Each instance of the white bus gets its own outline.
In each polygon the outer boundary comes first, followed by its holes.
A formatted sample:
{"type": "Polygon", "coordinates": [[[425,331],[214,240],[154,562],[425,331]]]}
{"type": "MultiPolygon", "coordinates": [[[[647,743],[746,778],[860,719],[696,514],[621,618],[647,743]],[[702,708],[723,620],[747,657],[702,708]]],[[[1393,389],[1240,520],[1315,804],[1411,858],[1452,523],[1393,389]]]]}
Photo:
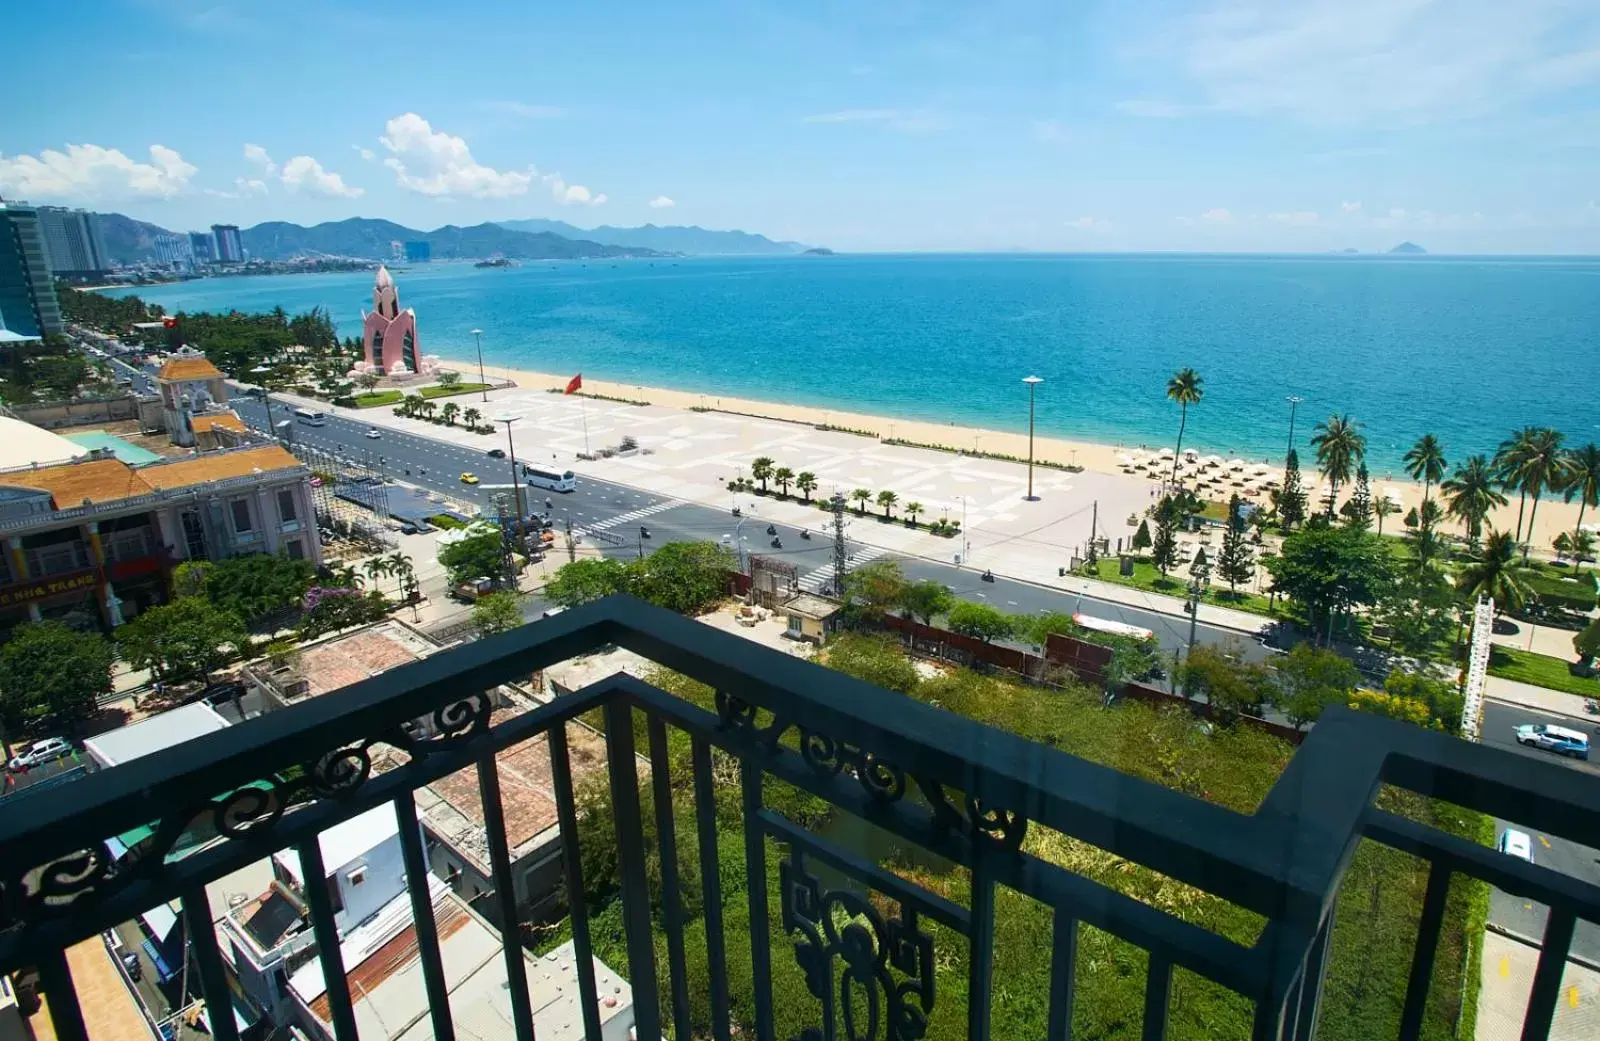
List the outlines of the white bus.
{"type": "Polygon", "coordinates": [[[1139,640],[1148,640],[1154,638],[1154,632],[1149,629],[1125,623],[1102,619],[1079,612],[1072,615],[1073,621],[1083,628],[1108,634],[1129,637],[1139,640]]]}
{"type": "Polygon", "coordinates": [[[296,408],[293,413],[298,421],[313,426],[322,426],[326,424],[326,414],[320,411],[303,408],[296,408]]]}
{"type": "Polygon", "coordinates": [[[534,464],[527,464],[523,468],[528,485],[560,492],[570,492],[575,490],[576,484],[574,472],[570,470],[563,471],[534,464]]]}

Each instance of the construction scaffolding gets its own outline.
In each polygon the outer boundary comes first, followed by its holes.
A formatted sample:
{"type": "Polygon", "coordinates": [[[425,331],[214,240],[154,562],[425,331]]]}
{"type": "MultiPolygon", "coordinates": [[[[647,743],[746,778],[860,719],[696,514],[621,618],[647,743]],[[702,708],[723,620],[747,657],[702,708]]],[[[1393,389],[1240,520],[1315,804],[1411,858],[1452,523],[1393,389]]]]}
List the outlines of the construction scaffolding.
{"type": "Polygon", "coordinates": [[[384,472],[382,460],[366,452],[360,454],[328,451],[302,443],[290,443],[286,447],[314,473],[311,482],[311,497],[319,528],[328,536],[354,538],[373,541],[388,546],[392,541],[386,532],[389,516],[387,487],[389,479],[384,472]]]}
{"type": "Polygon", "coordinates": [[[751,603],[769,609],[775,609],[799,591],[797,566],[777,558],[753,554],[750,558],[751,587],[750,592],[751,603]]]}

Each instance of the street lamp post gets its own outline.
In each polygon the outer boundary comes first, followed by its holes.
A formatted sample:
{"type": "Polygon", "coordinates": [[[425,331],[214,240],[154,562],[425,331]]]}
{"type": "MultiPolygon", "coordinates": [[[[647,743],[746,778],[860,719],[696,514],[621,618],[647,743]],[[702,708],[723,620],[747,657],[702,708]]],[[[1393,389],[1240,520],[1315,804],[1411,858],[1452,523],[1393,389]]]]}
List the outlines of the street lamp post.
{"type": "Polygon", "coordinates": [[[506,424],[512,481],[518,513],[518,525],[520,530],[524,525],[524,519],[527,515],[524,506],[522,491],[522,486],[519,480],[513,439],[511,433],[511,426],[519,417],[508,414],[501,414],[495,418],[495,422],[506,424]]]}
{"type": "Polygon", "coordinates": [[[1033,491],[1034,437],[1035,421],[1035,393],[1037,385],[1043,382],[1042,378],[1030,375],[1022,380],[1029,388],[1030,415],[1029,420],[1029,438],[1026,501],[1038,501],[1033,491]]]}
{"type": "Polygon", "coordinates": [[[481,346],[481,339],[482,331],[479,327],[470,331],[474,336],[476,341],[478,362],[480,373],[480,380],[482,401],[487,403],[487,382],[485,376],[481,346]]]}
{"type": "Polygon", "coordinates": [[[1293,451],[1294,431],[1296,411],[1298,404],[1304,400],[1300,395],[1290,395],[1286,399],[1291,405],[1287,451],[1293,451]]]}

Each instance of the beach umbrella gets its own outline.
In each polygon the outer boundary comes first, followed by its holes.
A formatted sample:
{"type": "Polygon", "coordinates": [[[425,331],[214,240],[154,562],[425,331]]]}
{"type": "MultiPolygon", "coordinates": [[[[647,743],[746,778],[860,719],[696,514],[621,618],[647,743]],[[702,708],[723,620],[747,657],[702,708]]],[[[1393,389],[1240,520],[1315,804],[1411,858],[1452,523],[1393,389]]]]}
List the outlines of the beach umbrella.
{"type": "Polygon", "coordinates": [[[1253,470],[1258,474],[1265,474],[1271,472],[1272,468],[1264,463],[1258,463],[1254,465],[1253,470]]]}
{"type": "Polygon", "coordinates": [[[1235,471],[1242,471],[1246,465],[1244,460],[1237,458],[1233,458],[1228,464],[1230,470],[1235,471]]]}
{"type": "Polygon", "coordinates": [[[1205,456],[1203,461],[1205,465],[1212,467],[1217,467],[1222,465],[1224,461],[1220,456],[1214,454],[1205,456]]]}
{"type": "Polygon", "coordinates": [[[1133,457],[1126,453],[1122,453],[1117,457],[1120,464],[1124,466],[1131,466],[1135,465],[1135,461],[1133,457]]]}
{"type": "Polygon", "coordinates": [[[1186,459],[1192,461],[1197,458],[1199,454],[1197,450],[1191,447],[1184,449],[1183,454],[1186,459]]]}
{"type": "Polygon", "coordinates": [[[1400,489],[1392,485],[1384,487],[1384,497],[1397,507],[1403,507],[1404,503],[1403,493],[1400,489]]]}
{"type": "Polygon", "coordinates": [[[1175,454],[1171,448],[1163,448],[1157,455],[1158,458],[1170,459],[1175,454]]]}

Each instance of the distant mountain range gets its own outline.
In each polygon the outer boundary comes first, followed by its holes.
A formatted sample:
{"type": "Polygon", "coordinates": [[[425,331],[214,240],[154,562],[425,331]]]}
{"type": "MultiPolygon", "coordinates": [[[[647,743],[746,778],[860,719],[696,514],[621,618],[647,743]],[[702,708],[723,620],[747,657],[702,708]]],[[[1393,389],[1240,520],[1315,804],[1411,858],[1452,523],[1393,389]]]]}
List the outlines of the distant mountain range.
{"type": "MultiPolygon", "coordinates": [[[[282,260],[298,255],[324,255],[389,260],[394,242],[426,241],[430,246],[432,257],[439,260],[484,258],[498,255],[513,259],[575,259],[664,256],[668,253],[641,246],[622,246],[550,233],[512,230],[490,222],[464,228],[450,224],[427,233],[380,219],[354,218],[307,227],[287,222],[269,222],[241,230],[243,245],[251,259],[282,260]]],[[[117,214],[94,214],[110,260],[126,264],[154,258],[154,237],[173,233],[161,227],[117,214]]]]}
{"type": "Polygon", "coordinates": [[[672,253],[708,255],[754,254],[777,255],[800,253],[809,248],[803,243],[772,240],[762,235],[736,230],[721,231],[692,226],[658,226],[651,224],[629,228],[610,226],[582,229],[562,221],[539,219],[499,221],[501,227],[516,231],[535,233],[544,232],[611,245],[646,248],[672,253]]]}
{"type": "MultiPolygon", "coordinates": [[[[662,227],[647,225],[637,228],[602,227],[587,231],[561,221],[536,219],[480,224],[468,227],[449,225],[426,232],[381,219],[354,218],[307,227],[287,222],[268,222],[241,230],[243,244],[251,259],[284,260],[299,255],[324,255],[389,260],[394,242],[428,242],[435,260],[472,259],[500,256],[518,260],[654,257],[678,254],[794,254],[807,250],[805,244],[773,241],[765,236],[738,231],[716,231],[693,227],[662,227]]],[[[159,226],[113,213],[95,215],[110,260],[127,264],[155,258],[155,236],[174,233],[159,226]]]]}
{"type": "Polygon", "coordinates": [[[1428,252],[1425,248],[1409,241],[1405,241],[1395,246],[1387,252],[1391,254],[1412,254],[1416,255],[1425,254],[1428,252]]]}

